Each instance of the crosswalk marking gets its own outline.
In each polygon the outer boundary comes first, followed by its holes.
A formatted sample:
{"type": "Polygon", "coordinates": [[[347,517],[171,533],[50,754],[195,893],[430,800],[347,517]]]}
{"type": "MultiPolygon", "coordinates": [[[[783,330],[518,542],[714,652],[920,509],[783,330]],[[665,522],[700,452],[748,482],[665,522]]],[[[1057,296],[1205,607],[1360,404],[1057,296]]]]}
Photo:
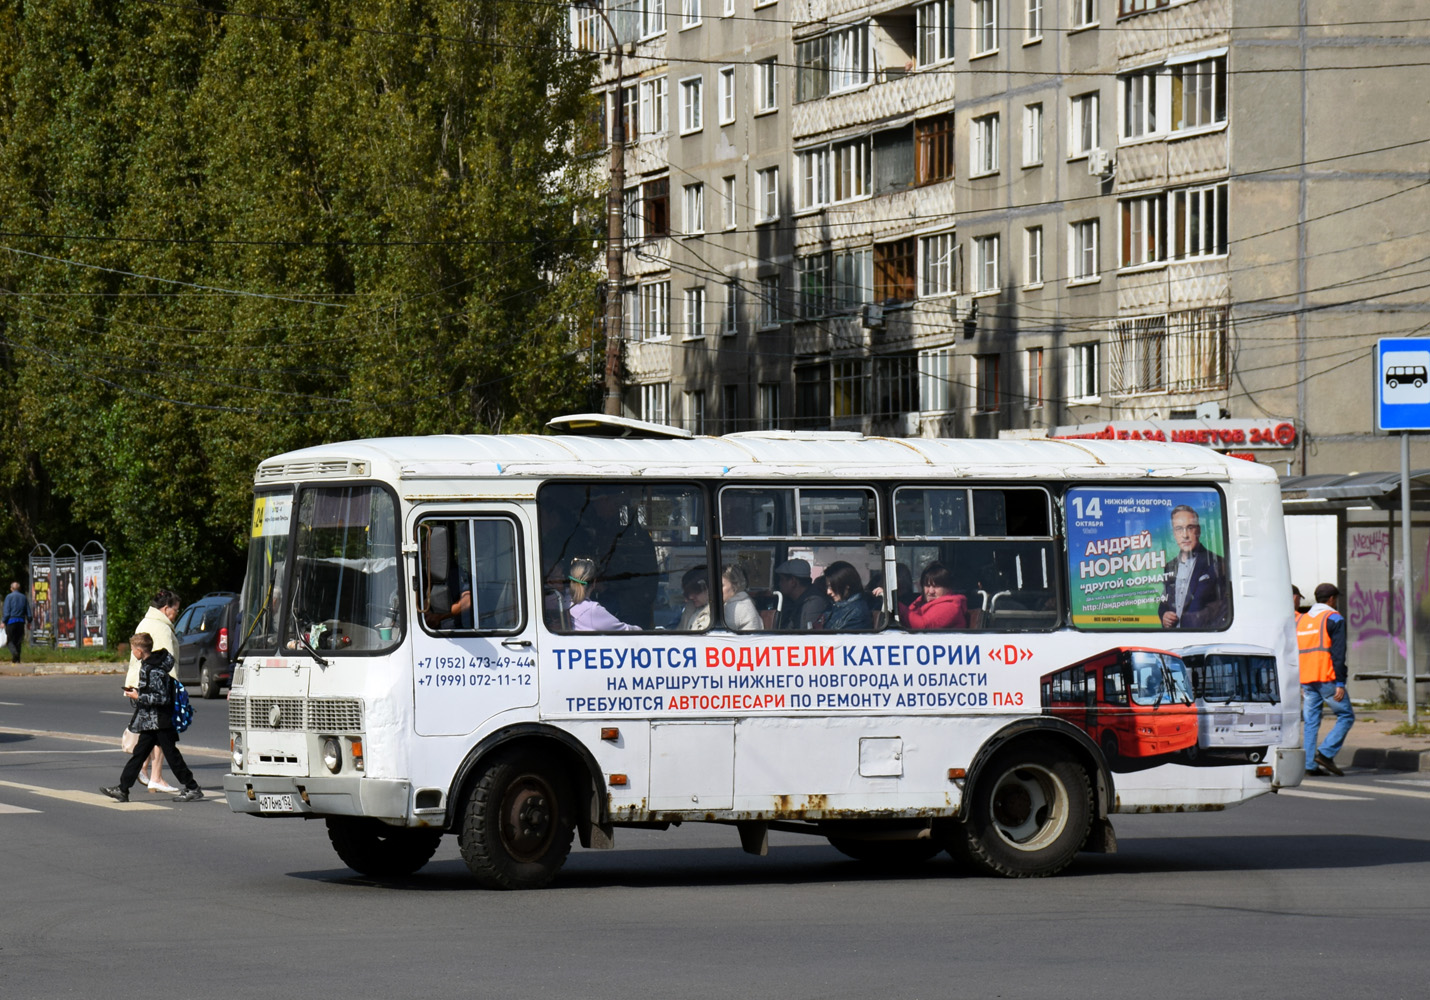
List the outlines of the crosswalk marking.
{"type": "Polygon", "coordinates": [[[7,814],[39,814],[40,810],[31,809],[19,806],[11,805],[0,803],[0,815],[7,814]]]}
{"type": "Polygon", "coordinates": [[[9,788],[54,799],[106,808],[133,811],[162,810],[169,807],[160,804],[133,800],[127,803],[121,803],[97,792],[87,792],[70,789],[55,789],[7,781],[0,781],[0,788],[9,788]]]}
{"type": "Polygon", "coordinates": [[[1373,801],[1369,796],[1354,796],[1305,790],[1301,788],[1285,788],[1279,790],[1278,794],[1291,797],[1297,797],[1329,801],[1373,801]]]}
{"type": "Polygon", "coordinates": [[[1303,781],[1301,787],[1313,789],[1334,788],[1378,795],[1392,795],[1424,799],[1430,799],[1430,791],[1420,791],[1409,789],[1402,789],[1359,784],[1353,784],[1317,781],[1303,781]]]}

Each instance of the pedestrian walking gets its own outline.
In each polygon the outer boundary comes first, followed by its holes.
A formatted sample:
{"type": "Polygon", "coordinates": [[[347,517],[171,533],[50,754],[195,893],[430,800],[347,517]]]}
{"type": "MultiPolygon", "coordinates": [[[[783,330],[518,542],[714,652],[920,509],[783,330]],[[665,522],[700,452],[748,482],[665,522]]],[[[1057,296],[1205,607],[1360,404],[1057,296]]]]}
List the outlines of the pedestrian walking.
{"type": "MultiPolygon", "coordinates": [[[[155,595],[148,610],[135,630],[135,634],[144,633],[151,636],[154,650],[168,652],[175,663],[179,650],[173,626],[180,613],[181,601],[178,594],[161,588],[155,595]]],[[[151,773],[147,778],[141,771],[139,781],[149,787],[151,792],[164,793],[177,793],[180,789],[163,781],[162,768],[163,756],[158,747],[154,747],[149,762],[151,773]]],[[[124,683],[125,695],[130,696],[129,692],[137,687],[141,661],[132,654],[124,683]]],[[[177,679],[177,674],[171,670],[172,675],[177,679]]]]}
{"type": "Polygon", "coordinates": [[[1345,621],[1337,609],[1339,590],[1333,583],[1321,583],[1314,591],[1315,604],[1307,611],[1297,616],[1296,623],[1303,705],[1305,768],[1308,775],[1344,775],[1343,771],[1334,760],[1354,722],[1354,712],[1346,690],[1347,674],[1345,660],[1347,640],[1345,621]],[[1328,706],[1335,716],[1335,722],[1325,741],[1317,745],[1323,705],[1328,706]]]}
{"type": "Polygon", "coordinates": [[[173,722],[174,682],[170,675],[175,660],[170,652],[155,649],[153,638],[146,633],[136,633],[130,640],[132,652],[141,660],[136,688],[126,690],[126,695],[136,702],[137,709],[130,727],[140,735],[131,757],[124,767],[118,785],[101,787],[102,793],[121,802],[128,802],[129,791],[152,752],[159,749],[186,790],[174,799],[183,802],[201,800],[203,794],[177,745],[177,736],[173,722]]]}
{"type": "Polygon", "coordinates": [[[3,617],[8,646],[13,664],[21,662],[21,649],[26,628],[32,623],[32,615],[30,603],[19,582],[12,582],[9,591],[0,607],[0,617],[3,617]]]}

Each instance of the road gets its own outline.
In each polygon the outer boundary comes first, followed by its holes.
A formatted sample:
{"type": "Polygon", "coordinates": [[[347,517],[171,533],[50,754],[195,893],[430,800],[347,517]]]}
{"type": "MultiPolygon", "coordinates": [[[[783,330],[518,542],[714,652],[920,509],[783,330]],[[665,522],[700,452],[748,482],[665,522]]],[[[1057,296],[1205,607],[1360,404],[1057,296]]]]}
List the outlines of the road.
{"type": "Polygon", "coordinates": [[[701,997],[869,998],[1198,996],[1215,997],[1425,997],[1424,947],[1430,927],[1430,780],[1417,775],[1367,771],[1323,780],[1219,814],[1118,817],[1119,854],[1081,857],[1067,873],[1048,880],[1008,881],[969,876],[941,857],[912,877],[871,872],[810,837],[774,835],[768,858],[745,856],[729,828],[693,826],[667,832],[618,831],[616,851],[575,851],[553,888],[535,893],[488,893],[474,888],[450,836],[424,871],[397,884],[368,881],[340,865],[320,824],[234,816],[216,794],[226,767],[224,702],[197,702],[198,718],[182,744],[211,800],[184,805],[136,790],[131,804],[112,803],[96,789],[115,780],[123,759],[115,744],[124,719],[116,677],[0,677],[0,840],[4,861],[0,915],[0,995],[10,1000],[63,996],[223,998],[248,996],[701,997]]]}

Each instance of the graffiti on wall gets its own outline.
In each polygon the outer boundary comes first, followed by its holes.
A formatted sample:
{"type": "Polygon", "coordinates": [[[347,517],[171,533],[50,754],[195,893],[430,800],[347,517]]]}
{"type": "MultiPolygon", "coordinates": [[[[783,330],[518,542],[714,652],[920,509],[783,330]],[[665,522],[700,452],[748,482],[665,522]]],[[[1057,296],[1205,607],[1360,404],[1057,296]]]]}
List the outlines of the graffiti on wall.
{"type": "MultiPolygon", "coordinates": [[[[1350,627],[1350,645],[1353,650],[1372,642],[1390,642],[1402,659],[1406,653],[1404,641],[1404,596],[1399,582],[1391,579],[1394,555],[1390,528],[1352,525],[1347,528],[1346,542],[1348,591],[1342,607],[1350,627]]],[[[1421,543],[1416,573],[1415,606],[1423,612],[1430,609],[1430,545],[1421,543]]],[[[1412,543],[1419,540],[1412,534],[1412,543]]]]}

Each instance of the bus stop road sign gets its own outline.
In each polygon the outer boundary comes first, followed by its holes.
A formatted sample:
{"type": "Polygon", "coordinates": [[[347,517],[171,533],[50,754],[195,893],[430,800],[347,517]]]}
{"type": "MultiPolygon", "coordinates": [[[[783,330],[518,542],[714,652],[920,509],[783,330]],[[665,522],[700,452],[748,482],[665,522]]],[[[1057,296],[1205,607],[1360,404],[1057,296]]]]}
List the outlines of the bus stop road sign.
{"type": "Polygon", "coordinates": [[[1430,430],[1430,339],[1386,338],[1378,341],[1377,360],[1377,422],[1380,430],[1430,430]]]}

